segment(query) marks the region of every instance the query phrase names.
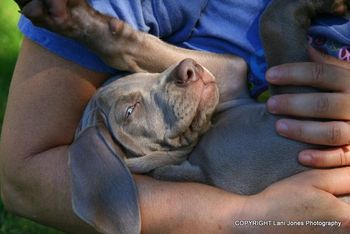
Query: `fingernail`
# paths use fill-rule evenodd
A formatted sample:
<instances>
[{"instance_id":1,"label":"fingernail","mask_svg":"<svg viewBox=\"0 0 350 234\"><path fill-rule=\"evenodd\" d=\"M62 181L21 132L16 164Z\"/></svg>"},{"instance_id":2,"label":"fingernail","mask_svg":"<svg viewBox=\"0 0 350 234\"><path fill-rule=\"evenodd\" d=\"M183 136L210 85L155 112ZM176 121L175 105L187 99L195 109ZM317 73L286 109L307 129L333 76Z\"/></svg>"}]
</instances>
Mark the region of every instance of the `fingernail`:
<instances>
[{"instance_id":1,"label":"fingernail","mask_svg":"<svg viewBox=\"0 0 350 234\"><path fill-rule=\"evenodd\" d=\"M278 67L274 67L270 69L269 69L266 74L266 79L269 81L273 81L278 80L281 76L282 72L280 68Z\"/></svg>"},{"instance_id":2,"label":"fingernail","mask_svg":"<svg viewBox=\"0 0 350 234\"><path fill-rule=\"evenodd\" d=\"M272 114L276 114L277 112L278 107L278 103L276 99L277 98L272 97L268 100L267 105L269 112L274 113Z\"/></svg>"},{"instance_id":3,"label":"fingernail","mask_svg":"<svg viewBox=\"0 0 350 234\"><path fill-rule=\"evenodd\" d=\"M299 156L299 161L303 163L307 164L311 163L312 159L312 156L307 154L302 154L300 155Z\"/></svg>"},{"instance_id":4,"label":"fingernail","mask_svg":"<svg viewBox=\"0 0 350 234\"><path fill-rule=\"evenodd\" d=\"M285 135L288 131L289 128L286 122L284 121L278 121L277 124L277 130L281 135Z\"/></svg>"}]
</instances>

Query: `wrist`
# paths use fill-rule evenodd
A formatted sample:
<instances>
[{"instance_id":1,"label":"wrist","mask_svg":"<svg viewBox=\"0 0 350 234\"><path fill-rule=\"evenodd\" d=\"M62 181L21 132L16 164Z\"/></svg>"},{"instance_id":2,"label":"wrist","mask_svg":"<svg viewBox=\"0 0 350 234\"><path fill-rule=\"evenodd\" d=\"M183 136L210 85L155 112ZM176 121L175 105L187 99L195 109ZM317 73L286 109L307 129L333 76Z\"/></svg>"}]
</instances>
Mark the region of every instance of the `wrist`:
<instances>
[{"instance_id":1,"label":"wrist","mask_svg":"<svg viewBox=\"0 0 350 234\"><path fill-rule=\"evenodd\" d=\"M235 233L249 234L250 233L269 233L268 227L267 225L265 229L262 225L256 224L259 222L268 221L267 210L267 206L266 202L264 202L262 198L263 194L261 193L256 195L246 196L241 204L241 206L238 213L235 213L234 219L232 221L232 227Z\"/></svg>"},{"instance_id":2,"label":"wrist","mask_svg":"<svg viewBox=\"0 0 350 234\"><path fill-rule=\"evenodd\" d=\"M232 194L206 185L191 183L179 183L159 181L149 178L144 178L137 176L136 181L138 188L141 207L142 230L145 232L190 233L231 233L235 231L233 221L239 219L241 212L247 204L246 197Z\"/></svg>"},{"instance_id":3,"label":"wrist","mask_svg":"<svg viewBox=\"0 0 350 234\"><path fill-rule=\"evenodd\" d=\"M179 61L178 56L174 47L166 43L159 38L152 35L141 32L137 32L137 43L135 43L138 49L134 50L133 58L135 62L141 69L145 71L154 73L158 73L162 72L175 63Z\"/></svg>"}]
</instances>

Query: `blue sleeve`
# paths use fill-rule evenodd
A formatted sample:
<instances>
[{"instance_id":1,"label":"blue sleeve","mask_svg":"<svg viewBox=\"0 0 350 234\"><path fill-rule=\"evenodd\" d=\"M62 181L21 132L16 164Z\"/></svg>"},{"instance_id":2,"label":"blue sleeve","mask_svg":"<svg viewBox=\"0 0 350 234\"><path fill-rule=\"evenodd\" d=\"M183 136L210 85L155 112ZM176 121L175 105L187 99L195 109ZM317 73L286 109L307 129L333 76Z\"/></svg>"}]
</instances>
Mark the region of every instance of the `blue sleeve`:
<instances>
[{"instance_id":1,"label":"blue sleeve","mask_svg":"<svg viewBox=\"0 0 350 234\"><path fill-rule=\"evenodd\" d=\"M73 40L59 35L51 32L47 30L34 26L26 17L22 16L19 21L18 25L20 30L26 37L42 46L52 52L67 60L72 61L80 65L85 68L98 72L115 74L116 70L108 66L97 56L83 45Z\"/></svg>"},{"instance_id":2,"label":"blue sleeve","mask_svg":"<svg viewBox=\"0 0 350 234\"><path fill-rule=\"evenodd\" d=\"M174 44L178 44L183 42L189 39L200 19L203 12L206 8L208 4L208 0L196 0L195 3L191 1L185 0L165 0L161 1L157 0L152 0L148 1L143 1L143 10L145 22L149 27L149 33L157 36L170 43Z\"/></svg>"}]
</instances>

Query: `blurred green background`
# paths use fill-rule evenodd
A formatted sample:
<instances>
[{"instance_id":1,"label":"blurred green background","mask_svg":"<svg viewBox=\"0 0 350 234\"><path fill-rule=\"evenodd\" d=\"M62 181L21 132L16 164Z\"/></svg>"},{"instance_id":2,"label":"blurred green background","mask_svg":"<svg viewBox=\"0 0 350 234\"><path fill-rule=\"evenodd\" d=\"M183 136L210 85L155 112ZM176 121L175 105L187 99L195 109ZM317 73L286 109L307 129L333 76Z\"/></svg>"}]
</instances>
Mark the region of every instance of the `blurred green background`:
<instances>
[{"instance_id":1,"label":"blurred green background","mask_svg":"<svg viewBox=\"0 0 350 234\"><path fill-rule=\"evenodd\" d=\"M0 131L2 125L9 87L11 79L22 37L17 28L17 23L19 16L17 5L11 0L0 0ZM0 234L59 234L60 232L54 230L35 223L26 219L17 217L6 212L1 201L0 202Z\"/></svg>"}]
</instances>

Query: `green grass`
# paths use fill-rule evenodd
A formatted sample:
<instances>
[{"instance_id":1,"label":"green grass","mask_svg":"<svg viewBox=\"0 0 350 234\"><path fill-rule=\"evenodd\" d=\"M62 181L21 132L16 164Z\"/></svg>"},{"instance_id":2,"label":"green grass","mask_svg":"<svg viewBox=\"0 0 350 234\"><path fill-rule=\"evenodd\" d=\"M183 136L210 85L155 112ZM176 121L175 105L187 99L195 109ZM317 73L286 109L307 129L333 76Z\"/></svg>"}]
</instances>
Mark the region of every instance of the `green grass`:
<instances>
[{"instance_id":1,"label":"green grass","mask_svg":"<svg viewBox=\"0 0 350 234\"><path fill-rule=\"evenodd\" d=\"M6 105L9 87L22 37L17 28L17 23L19 16L18 9L15 3L11 0L0 0L0 131L2 125L4 113ZM3 205L0 200L0 234L57 234L61 233L23 218L17 217L5 211Z\"/></svg>"},{"instance_id":2,"label":"green grass","mask_svg":"<svg viewBox=\"0 0 350 234\"><path fill-rule=\"evenodd\" d=\"M8 91L8 88L10 83L10 79L17 56L18 50L20 43L21 36L19 32L16 27L16 23L18 19L19 14L17 12L17 8L15 4L10 0L2 0L0 3L0 49L0 112L0 127L3 120L3 116L5 109Z\"/></svg>"}]
</instances>

